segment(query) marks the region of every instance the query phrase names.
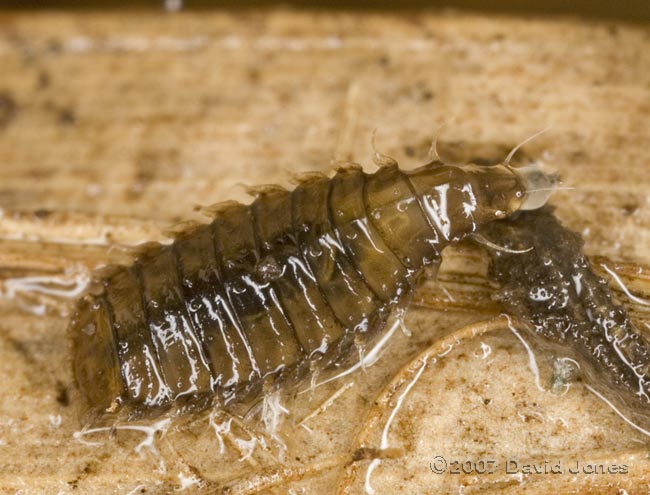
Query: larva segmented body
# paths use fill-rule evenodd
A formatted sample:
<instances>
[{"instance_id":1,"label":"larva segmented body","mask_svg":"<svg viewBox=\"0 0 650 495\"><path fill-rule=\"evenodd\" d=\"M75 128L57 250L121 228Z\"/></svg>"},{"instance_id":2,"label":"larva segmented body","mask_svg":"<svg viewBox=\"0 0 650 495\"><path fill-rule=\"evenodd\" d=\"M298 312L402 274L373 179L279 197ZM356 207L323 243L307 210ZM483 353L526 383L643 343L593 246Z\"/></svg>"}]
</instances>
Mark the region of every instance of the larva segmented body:
<instances>
[{"instance_id":1,"label":"larva segmented body","mask_svg":"<svg viewBox=\"0 0 650 495\"><path fill-rule=\"evenodd\" d=\"M413 288L424 266L438 264L444 247L463 238L487 222L504 217L521 208L537 207L540 199L530 186L548 178L537 169L513 169L508 165L482 166L450 166L435 162L408 173L390 165L369 175L354 167L340 169L333 178L311 178L292 191L273 189L259 195L251 205L229 204L217 212L213 221L182 233L169 245L154 245L129 267L118 267L101 282L102 290L81 300L71 324L74 347L74 373L80 389L96 414L126 408L131 417L154 414L172 406L205 406L215 401L223 405L259 394L265 381L300 375L311 366L332 363L349 348L355 335L381 329L391 309Z\"/></svg>"}]
</instances>

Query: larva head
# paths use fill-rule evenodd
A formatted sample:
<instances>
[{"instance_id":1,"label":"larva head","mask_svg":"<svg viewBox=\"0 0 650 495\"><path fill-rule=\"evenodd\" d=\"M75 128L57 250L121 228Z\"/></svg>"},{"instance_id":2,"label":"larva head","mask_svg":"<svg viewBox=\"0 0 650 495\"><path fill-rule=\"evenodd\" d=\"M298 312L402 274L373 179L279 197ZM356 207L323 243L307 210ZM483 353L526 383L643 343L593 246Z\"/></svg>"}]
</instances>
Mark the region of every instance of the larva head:
<instances>
[{"instance_id":1,"label":"larva head","mask_svg":"<svg viewBox=\"0 0 650 495\"><path fill-rule=\"evenodd\" d=\"M539 165L534 163L519 167L514 167L509 164L503 163L492 166L484 166L478 167L471 165L461 167L468 175L468 182L472 184L477 203L483 207L485 220L490 221L493 214L496 218L508 216L518 210L533 210L544 206L556 187L558 182L557 176L545 173Z\"/></svg>"},{"instance_id":2,"label":"larva head","mask_svg":"<svg viewBox=\"0 0 650 495\"><path fill-rule=\"evenodd\" d=\"M543 172L536 164L517 169L506 164L488 166L468 165L456 166L429 164L409 174L412 183L431 222L447 241L456 240L478 229L481 225L494 220L504 218L521 209L534 209L542 206L551 194L555 184L554 179Z\"/></svg>"},{"instance_id":3,"label":"larva head","mask_svg":"<svg viewBox=\"0 0 650 495\"><path fill-rule=\"evenodd\" d=\"M558 176L550 174L546 174L539 165L533 163L528 165L520 167L509 167L518 178L523 186L525 192L523 200L519 208L521 210L533 210L542 207L548 200L551 195L555 190L559 181Z\"/></svg>"}]
</instances>

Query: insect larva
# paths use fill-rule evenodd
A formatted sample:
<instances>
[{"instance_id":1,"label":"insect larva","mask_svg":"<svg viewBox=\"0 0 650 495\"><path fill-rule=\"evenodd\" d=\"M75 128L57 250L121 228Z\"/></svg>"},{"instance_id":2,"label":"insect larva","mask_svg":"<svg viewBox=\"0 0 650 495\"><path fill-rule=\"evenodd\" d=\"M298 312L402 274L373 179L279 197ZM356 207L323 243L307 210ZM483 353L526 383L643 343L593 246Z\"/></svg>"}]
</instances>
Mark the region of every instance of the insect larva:
<instances>
[{"instance_id":1,"label":"insect larva","mask_svg":"<svg viewBox=\"0 0 650 495\"><path fill-rule=\"evenodd\" d=\"M442 250L477 230L482 225L521 209L536 208L546 201L553 181L534 166L516 169L507 164L484 167L474 165L450 166L434 162L408 173L391 164L369 175L357 167L340 168L333 178L310 177L291 192L275 188L261 193L250 206L231 202L218 209L212 222L181 232L171 245L150 245L131 266L117 267L100 281L100 290L81 299L71 323L74 351L74 373L80 390L97 416L124 408L131 417L156 414L171 407L204 407L214 402L223 406L261 394L264 382L278 383L300 376L315 366L324 366L342 357L358 335L380 330L390 312L415 286L424 267L439 264Z\"/></svg>"}]
</instances>

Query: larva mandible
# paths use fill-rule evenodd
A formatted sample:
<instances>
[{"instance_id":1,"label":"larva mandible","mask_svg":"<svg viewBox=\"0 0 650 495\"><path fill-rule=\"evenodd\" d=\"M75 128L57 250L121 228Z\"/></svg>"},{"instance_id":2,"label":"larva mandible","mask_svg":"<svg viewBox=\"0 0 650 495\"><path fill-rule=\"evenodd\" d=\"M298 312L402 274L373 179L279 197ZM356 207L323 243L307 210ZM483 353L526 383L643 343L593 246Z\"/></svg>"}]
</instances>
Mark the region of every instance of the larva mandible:
<instances>
[{"instance_id":1,"label":"larva mandible","mask_svg":"<svg viewBox=\"0 0 650 495\"><path fill-rule=\"evenodd\" d=\"M262 193L250 205L228 204L219 209L211 223L195 227L179 234L171 245L152 245L130 266L116 267L98 283L99 289L81 298L71 321L74 376L95 417L122 409L131 418L157 414L172 407L181 410L236 403L261 393L265 380L280 382L303 375L311 366L325 366L343 355L358 334L380 330L392 309L413 289L425 267L440 264L442 249L476 231L480 226L521 209L534 209L544 204L553 188L553 179L534 165L514 169L507 162L487 167L474 165L452 166L435 161L413 171L401 171L394 162L369 175L356 166L340 168L333 177L311 177L292 191L272 189Z\"/></svg>"}]
</instances>

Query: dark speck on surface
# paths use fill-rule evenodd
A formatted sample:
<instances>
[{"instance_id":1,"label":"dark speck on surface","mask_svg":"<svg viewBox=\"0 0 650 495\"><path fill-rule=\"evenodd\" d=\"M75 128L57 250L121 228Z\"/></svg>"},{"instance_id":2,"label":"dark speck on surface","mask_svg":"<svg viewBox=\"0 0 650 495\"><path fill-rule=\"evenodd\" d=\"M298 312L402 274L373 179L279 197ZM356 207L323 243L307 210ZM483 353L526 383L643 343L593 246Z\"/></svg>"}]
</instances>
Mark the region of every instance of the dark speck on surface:
<instances>
[{"instance_id":1,"label":"dark speck on surface","mask_svg":"<svg viewBox=\"0 0 650 495\"><path fill-rule=\"evenodd\" d=\"M9 92L0 92L0 129L1 129L9 125L9 124L17 114L18 107L14 99Z\"/></svg>"},{"instance_id":2,"label":"dark speck on surface","mask_svg":"<svg viewBox=\"0 0 650 495\"><path fill-rule=\"evenodd\" d=\"M74 125L76 122L76 117L74 111L70 108L61 108L58 112L58 120L59 124L65 126L70 125Z\"/></svg>"},{"instance_id":3,"label":"dark speck on surface","mask_svg":"<svg viewBox=\"0 0 650 495\"><path fill-rule=\"evenodd\" d=\"M390 63L390 59L388 55L383 55L378 58L377 63L381 66L385 67L389 65Z\"/></svg>"},{"instance_id":4,"label":"dark speck on surface","mask_svg":"<svg viewBox=\"0 0 650 495\"><path fill-rule=\"evenodd\" d=\"M50 76L48 72L44 70L43 70L41 71L40 71L37 77L37 87L42 90L47 88L51 85L51 80Z\"/></svg>"},{"instance_id":5,"label":"dark speck on surface","mask_svg":"<svg viewBox=\"0 0 650 495\"><path fill-rule=\"evenodd\" d=\"M69 394L66 386L62 382L57 382L56 386L57 390L56 400L61 406L66 407L70 404Z\"/></svg>"},{"instance_id":6,"label":"dark speck on surface","mask_svg":"<svg viewBox=\"0 0 650 495\"><path fill-rule=\"evenodd\" d=\"M638 210L639 206L637 203L627 203L622 206L623 216L628 216L632 215Z\"/></svg>"},{"instance_id":7,"label":"dark speck on surface","mask_svg":"<svg viewBox=\"0 0 650 495\"><path fill-rule=\"evenodd\" d=\"M38 209L34 211L34 216L39 219L45 219L51 216L52 212L52 211L45 209Z\"/></svg>"}]
</instances>

